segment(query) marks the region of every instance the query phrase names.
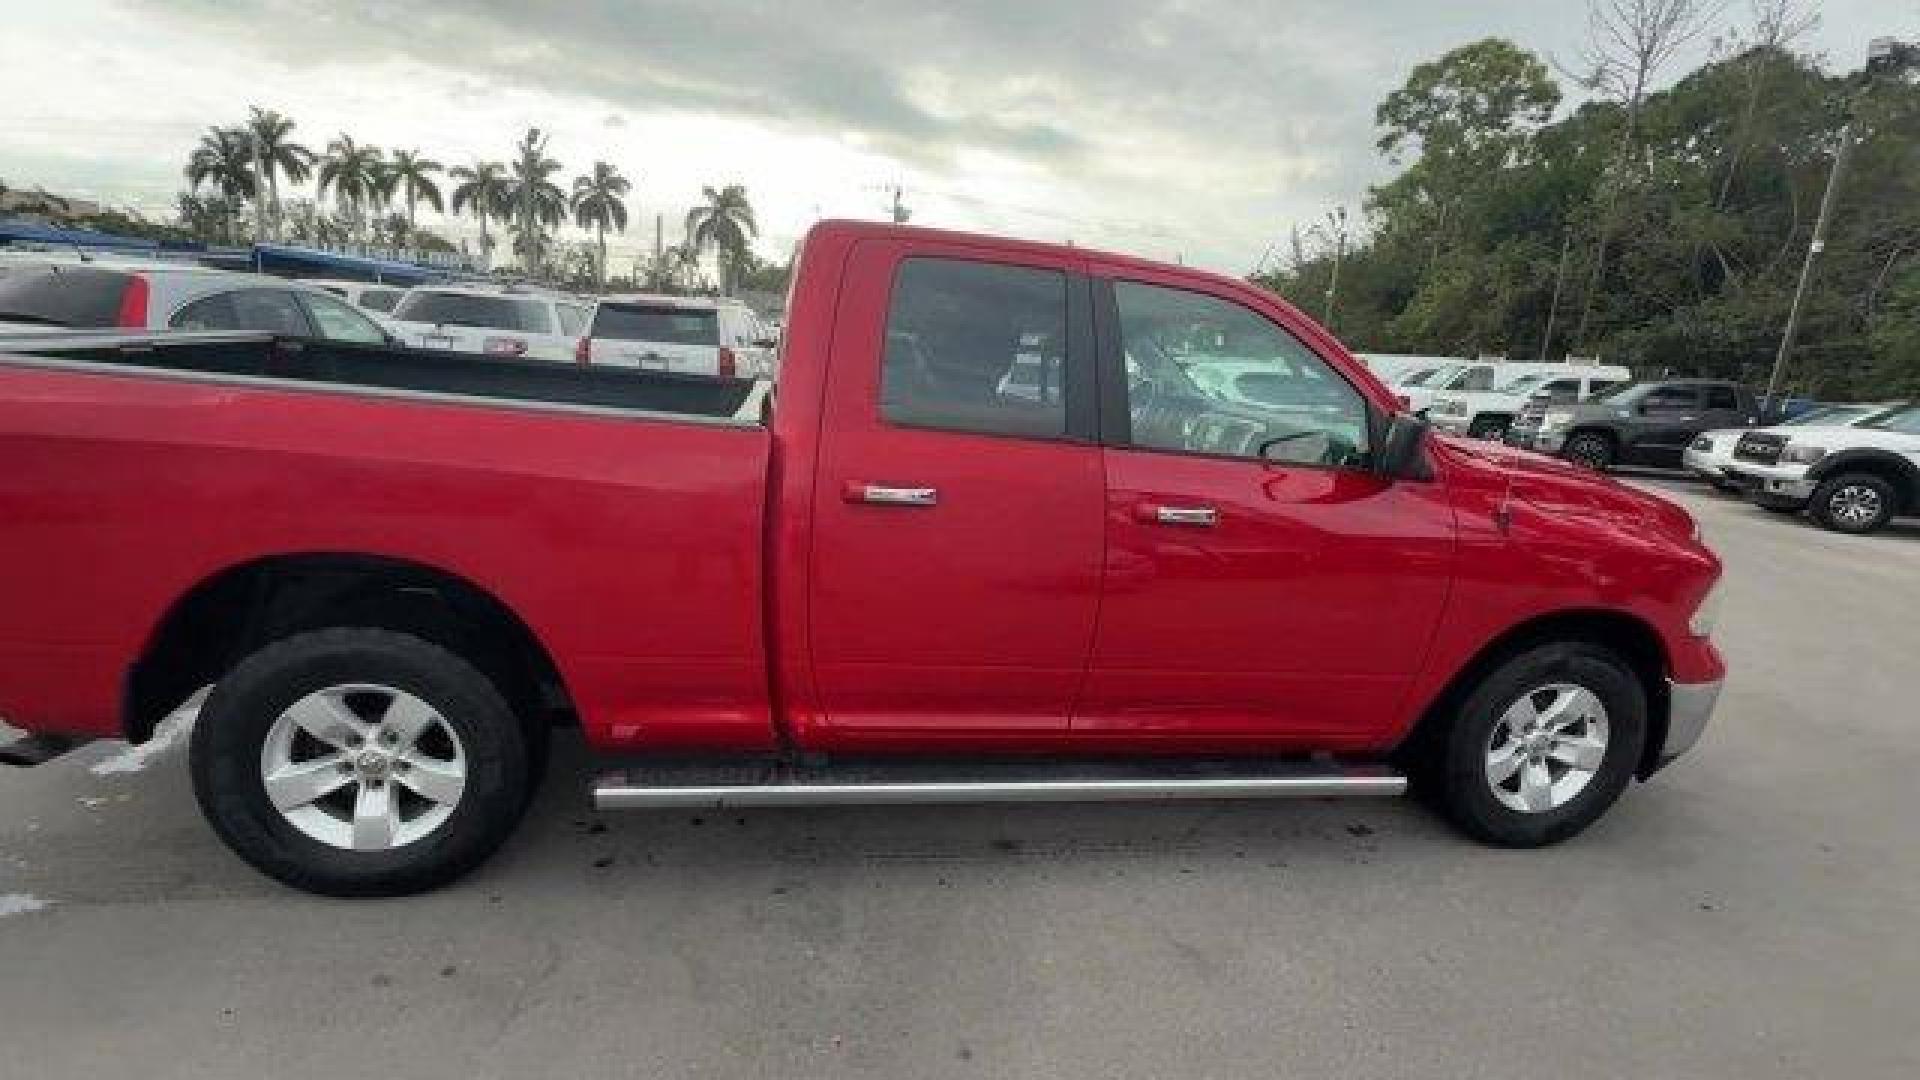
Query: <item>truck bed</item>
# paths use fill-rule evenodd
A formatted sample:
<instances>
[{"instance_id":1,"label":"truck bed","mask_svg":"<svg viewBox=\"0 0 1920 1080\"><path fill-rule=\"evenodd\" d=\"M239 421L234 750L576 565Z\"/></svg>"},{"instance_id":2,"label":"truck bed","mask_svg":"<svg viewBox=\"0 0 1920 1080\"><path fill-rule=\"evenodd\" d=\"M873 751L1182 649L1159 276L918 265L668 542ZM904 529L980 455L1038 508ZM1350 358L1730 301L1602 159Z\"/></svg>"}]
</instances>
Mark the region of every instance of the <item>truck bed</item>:
<instances>
[{"instance_id":1,"label":"truck bed","mask_svg":"<svg viewBox=\"0 0 1920 1080\"><path fill-rule=\"evenodd\" d=\"M145 335L69 332L0 336L0 362L45 366L69 364L137 369L145 373L271 381L319 390L416 395L510 405L538 405L657 414L683 419L759 424L766 393L765 384L663 373L571 365L321 341L278 339L267 335L224 333Z\"/></svg>"},{"instance_id":2,"label":"truck bed","mask_svg":"<svg viewBox=\"0 0 1920 1080\"><path fill-rule=\"evenodd\" d=\"M375 349L314 346L292 351L268 338L228 335L163 341L75 336L33 343L27 355L0 354L0 597L0 714L31 730L96 737L119 734L130 667L182 599L260 563L338 558L438 569L499 600L555 660L591 741L621 742L695 710L701 719L662 735L757 746L771 740L762 634L761 547L771 435L749 418L754 385Z\"/></svg>"}]
</instances>

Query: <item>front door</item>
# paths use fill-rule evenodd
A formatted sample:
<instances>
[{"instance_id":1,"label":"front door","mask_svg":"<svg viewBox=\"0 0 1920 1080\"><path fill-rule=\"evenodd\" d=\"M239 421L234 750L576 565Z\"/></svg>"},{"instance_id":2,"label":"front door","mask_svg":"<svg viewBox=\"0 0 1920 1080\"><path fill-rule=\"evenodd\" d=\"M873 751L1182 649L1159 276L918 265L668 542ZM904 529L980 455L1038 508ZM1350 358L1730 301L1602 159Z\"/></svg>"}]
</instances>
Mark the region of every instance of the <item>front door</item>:
<instances>
[{"instance_id":1,"label":"front door","mask_svg":"<svg viewBox=\"0 0 1920 1080\"><path fill-rule=\"evenodd\" d=\"M1701 387L1693 384L1677 384L1652 388L1640 401L1637 415L1628 428L1632 438L1632 456L1638 463L1656 465L1678 465L1686 446L1699 430L1703 404Z\"/></svg>"},{"instance_id":2,"label":"front door","mask_svg":"<svg viewBox=\"0 0 1920 1080\"><path fill-rule=\"evenodd\" d=\"M916 240L874 240L855 247L839 307L817 472L809 622L820 717L812 737L824 746L886 748L1017 746L1061 741L1084 673L1099 599L1104 491L1100 450L1093 437L1091 327L1086 280L1077 267L1038 256L1026 262L980 261L966 250Z\"/></svg>"},{"instance_id":3,"label":"front door","mask_svg":"<svg viewBox=\"0 0 1920 1080\"><path fill-rule=\"evenodd\" d=\"M1106 585L1087 689L1075 718L1076 737L1089 741L1159 738L1178 749L1374 747L1393 732L1401 699L1423 657L1448 591L1454 543L1453 514L1440 483L1386 480L1368 471L1376 426L1360 393L1330 364L1274 319L1229 297L1121 279L1100 300L1105 384L1124 386L1124 409L1103 409L1107 483Z\"/></svg>"}]
</instances>

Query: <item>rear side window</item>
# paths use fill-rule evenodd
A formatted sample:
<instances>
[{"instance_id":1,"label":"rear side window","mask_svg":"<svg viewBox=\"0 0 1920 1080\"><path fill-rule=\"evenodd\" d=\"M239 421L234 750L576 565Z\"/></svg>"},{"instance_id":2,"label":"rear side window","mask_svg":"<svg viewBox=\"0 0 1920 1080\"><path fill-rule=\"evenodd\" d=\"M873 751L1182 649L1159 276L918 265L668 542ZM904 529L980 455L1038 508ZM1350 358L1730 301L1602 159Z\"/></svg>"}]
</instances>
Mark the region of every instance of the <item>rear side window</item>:
<instances>
[{"instance_id":1,"label":"rear side window","mask_svg":"<svg viewBox=\"0 0 1920 1080\"><path fill-rule=\"evenodd\" d=\"M882 413L888 420L902 425L1039 438L1062 437L1067 429L1065 397L1067 282L1065 272L941 259L910 259L903 261L894 281L887 323L882 374Z\"/></svg>"},{"instance_id":2,"label":"rear side window","mask_svg":"<svg viewBox=\"0 0 1920 1080\"><path fill-rule=\"evenodd\" d=\"M501 295L487 295L415 290L395 308L395 318L406 321L542 334L553 333L552 322L543 303L524 297Z\"/></svg>"},{"instance_id":3,"label":"rear side window","mask_svg":"<svg viewBox=\"0 0 1920 1080\"><path fill-rule=\"evenodd\" d=\"M1714 386L1707 389L1706 408L1712 410L1736 411L1740 408L1737 395L1732 387Z\"/></svg>"},{"instance_id":4,"label":"rear side window","mask_svg":"<svg viewBox=\"0 0 1920 1080\"><path fill-rule=\"evenodd\" d=\"M1695 411L1699 407L1700 393L1698 387L1680 386L1654 387L1648 391L1642 403L1641 412L1648 414L1675 414Z\"/></svg>"},{"instance_id":5,"label":"rear side window","mask_svg":"<svg viewBox=\"0 0 1920 1080\"><path fill-rule=\"evenodd\" d=\"M101 328L116 326L123 297L132 276L125 273L89 267L25 270L0 276L0 321L16 321L75 328Z\"/></svg>"},{"instance_id":6,"label":"rear side window","mask_svg":"<svg viewBox=\"0 0 1920 1080\"><path fill-rule=\"evenodd\" d=\"M720 345L717 311L710 308L687 308L663 304L603 303L598 307L590 335L595 338L713 347Z\"/></svg>"},{"instance_id":7,"label":"rear side window","mask_svg":"<svg viewBox=\"0 0 1920 1080\"><path fill-rule=\"evenodd\" d=\"M173 316L170 326L185 330L229 330L297 337L311 337L312 331L300 307L289 293L270 289L248 289L212 295L188 304Z\"/></svg>"},{"instance_id":8,"label":"rear side window","mask_svg":"<svg viewBox=\"0 0 1920 1080\"><path fill-rule=\"evenodd\" d=\"M391 313L404 295L402 290L379 289L369 289L361 293L358 302L358 306L365 309L382 313Z\"/></svg>"},{"instance_id":9,"label":"rear side window","mask_svg":"<svg viewBox=\"0 0 1920 1080\"><path fill-rule=\"evenodd\" d=\"M383 344L386 339L385 332L364 314L345 303L324 295L311 294L300 297L323 339L365 344Z\"/></svg>"}]
</instances>

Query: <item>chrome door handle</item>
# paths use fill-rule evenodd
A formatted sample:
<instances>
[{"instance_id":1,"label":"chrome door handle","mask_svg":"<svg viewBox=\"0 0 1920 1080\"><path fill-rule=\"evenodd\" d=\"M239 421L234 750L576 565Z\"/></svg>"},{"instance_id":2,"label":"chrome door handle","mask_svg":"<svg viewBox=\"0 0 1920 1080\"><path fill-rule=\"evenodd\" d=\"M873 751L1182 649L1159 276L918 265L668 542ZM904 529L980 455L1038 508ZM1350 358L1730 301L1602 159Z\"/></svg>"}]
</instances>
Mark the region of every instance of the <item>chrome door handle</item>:
<instances>
[{"instance_id":1,"label":"chrome door handle","mask_svg":"<svg viewBox=\"0 0 1920 1080\"><path fill-rule=\"evenodd\" d=\"M938 499L937 489L929 487L896 487L849 481L843 491L843 498L849 502L889 506L929 507L937 505Z\"/></svg>"},{"instance_id":2,"label":"chrome door handle","mask_svg":"<svg viewBox=\"0 0 1920 1080\"><path fill-rule=\"evenodd\" d=\"M1211 527L1218 522L1218 511L1212 507L1189 507L1159 506L1154 508L1154 520L1161 524L1206 527Z\"/></svg>"}]
</instances>

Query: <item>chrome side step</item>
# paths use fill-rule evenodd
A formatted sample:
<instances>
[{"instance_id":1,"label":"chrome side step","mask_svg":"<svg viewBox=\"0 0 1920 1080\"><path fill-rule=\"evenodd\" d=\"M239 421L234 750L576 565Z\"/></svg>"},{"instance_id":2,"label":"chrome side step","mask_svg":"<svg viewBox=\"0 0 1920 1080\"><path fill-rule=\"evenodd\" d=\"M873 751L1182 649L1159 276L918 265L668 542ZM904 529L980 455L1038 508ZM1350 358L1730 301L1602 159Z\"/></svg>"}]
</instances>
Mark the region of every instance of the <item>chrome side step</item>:
<instances>
[{"instance_id":1,"label":"chrome side step","mask_svg":"<svg viewBox=\"0 0 1920 1080\"><path fill-rule=\"evenodd\" d=\"M946 759L843 762L819 765L767 764L706 766L677 762L655 762L600 776L592 787L596 809L779 807L784 806L938 804L1008 802L1153 801L1211 799L1272 799L1402 795L1406 777L1377 766L1345 766L1322 761L1148 759L1115 761L991 761Z\"/></svg>"}]
</instances>

